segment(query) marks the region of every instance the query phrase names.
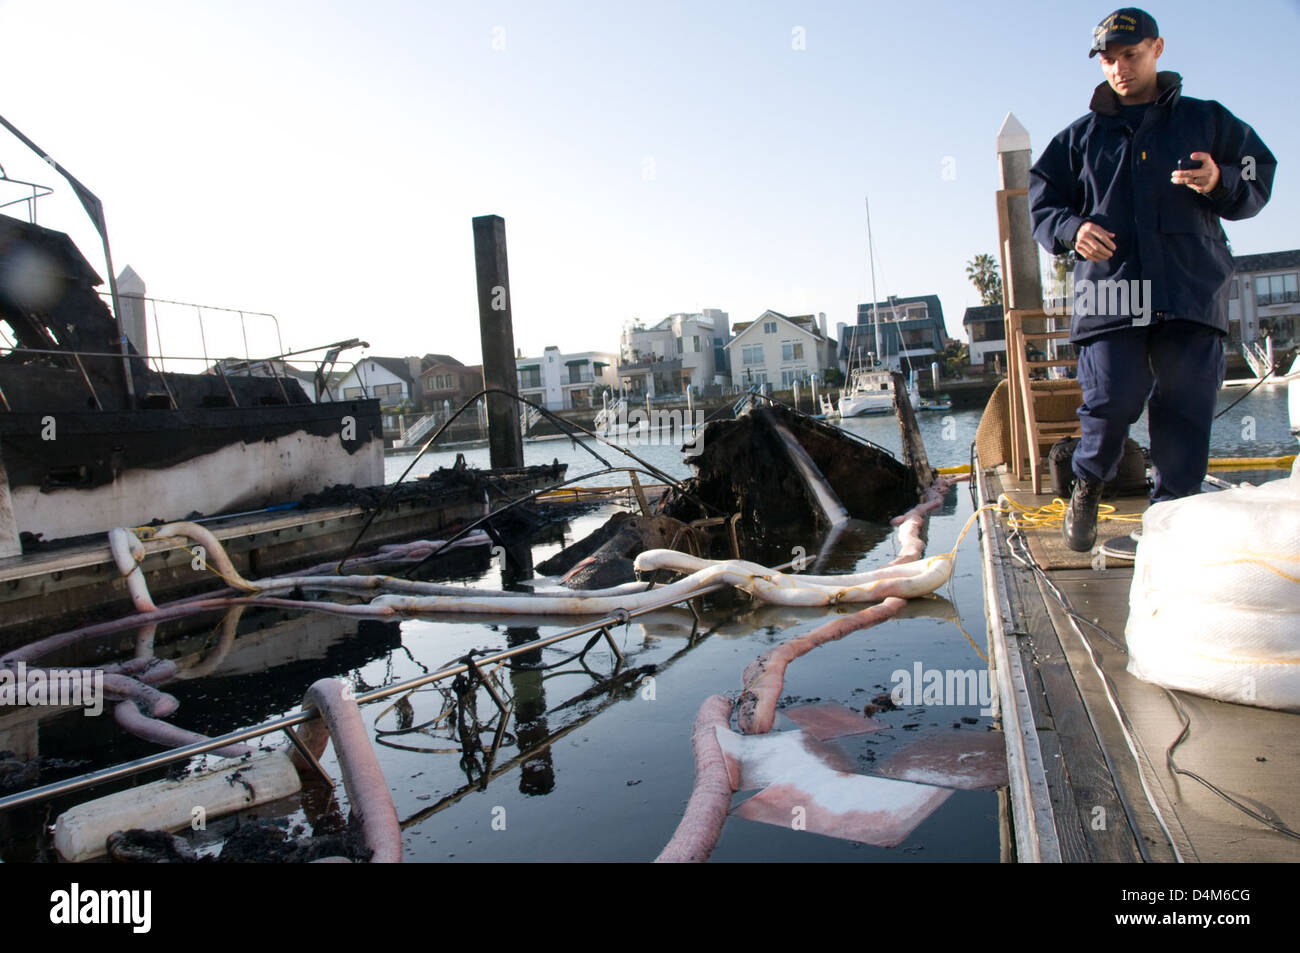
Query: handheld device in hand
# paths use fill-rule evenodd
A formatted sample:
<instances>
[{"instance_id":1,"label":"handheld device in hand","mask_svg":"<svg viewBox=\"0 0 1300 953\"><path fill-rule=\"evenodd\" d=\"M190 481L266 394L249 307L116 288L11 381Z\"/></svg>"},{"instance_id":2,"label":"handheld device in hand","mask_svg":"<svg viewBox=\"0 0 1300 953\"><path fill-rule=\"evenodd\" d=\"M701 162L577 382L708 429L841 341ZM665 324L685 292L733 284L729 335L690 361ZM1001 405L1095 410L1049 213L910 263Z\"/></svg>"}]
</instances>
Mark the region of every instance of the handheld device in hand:
<instances>
[{"instance_id":1,"label":"handheld device in hand","mask_svg":"<svg viewBox=\"0 0 1300 953\"><path fill-rule=\"evenodd\" d=\"M1193 159L1190 157L1182 157L1177 162L1177 169L1185 171L1198 170L1203 167L1203 160Z\"/></svg>"}]
</instances>

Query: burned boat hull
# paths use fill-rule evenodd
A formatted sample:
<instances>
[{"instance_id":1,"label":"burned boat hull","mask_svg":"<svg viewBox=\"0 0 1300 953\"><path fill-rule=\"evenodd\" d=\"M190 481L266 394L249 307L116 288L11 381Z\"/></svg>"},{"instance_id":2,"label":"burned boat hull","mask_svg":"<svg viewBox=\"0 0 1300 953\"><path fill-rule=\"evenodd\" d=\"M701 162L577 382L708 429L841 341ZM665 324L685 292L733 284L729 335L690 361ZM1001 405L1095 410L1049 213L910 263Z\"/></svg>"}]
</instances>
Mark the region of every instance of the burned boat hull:
<instances>
[{"instance_id":1,"label":"burned boat hull","mask_svg":"<svg viewBox=\"0 0 1300 953\"><path fill-rule=\"evenodd\" d=\"M687 522L709 516L690 497L696 498L724 513L741 513L741 526L759 537L774 528L813 525L824 531L834 524L823 497L829 489L849 518L883 523L916 503L922 489L913 471L883 448L851 438L842 430L780 406L763 406L737 419L710 422L699 444L703 451L688 460L698 474L685 483L685 492L669 492L661 511ZM786 438L793 437L814 469L801 467Z\"/></svg>"},{"instance_id":2,"label":"burned boat hull","mask_svg":"<svg viewBox=\"0 0 1300 953\"><path fill-rule=\"evenodd\" d=\"M102 533L115 526L141 525L156 519L174 519L196 512L206 515L263 508L339 484L366 486L383 483L382 429L377 401L355 401L350 403L264 407L0 415L0 447L16 531L47 540Z\"/></svg>"},{"instance_id":3,"label":"burned boat hull","mask_svg":"<svg viewBox=\"0 0 1300 953\"><path fill-rule=\"evenodd\" d=\"M142 327L127 335L96 289L102 281L65 233L0 215L0 325L16 344L0 355L0 557L20 555L22 533L44 541L101 533L112 527L264 507L338 484L371 485L383 483L382 427L377 400L314 403L295 379L226 374L219 362L194 375L156 370L140 351L147 345Z\"/></svg>"}]
</instances>

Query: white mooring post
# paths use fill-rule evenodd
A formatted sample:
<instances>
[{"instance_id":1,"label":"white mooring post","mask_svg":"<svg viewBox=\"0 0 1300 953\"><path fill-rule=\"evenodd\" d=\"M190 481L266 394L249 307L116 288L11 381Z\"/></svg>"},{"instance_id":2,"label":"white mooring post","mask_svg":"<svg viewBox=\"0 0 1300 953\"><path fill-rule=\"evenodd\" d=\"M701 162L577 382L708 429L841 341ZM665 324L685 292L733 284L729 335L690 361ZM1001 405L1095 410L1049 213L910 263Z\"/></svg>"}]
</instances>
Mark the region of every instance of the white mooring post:
<instances>
[{"instance_id":1,"label":"white mooring post","mask_svg":"<svg viewBox=\"0 0 1300 953\"><path fill-rule=\"evenodd\" d=\"M1022 397L1017 379L1018 361L1025 357L1014 353L1014 335L1011 311L1041 311L1043 303L1037 244L1033 238L1028 206L1028 176L1032 161L1029 135L1013 114L1008 113L999 131L996 142L1001 182L996 198L998 221L1008 362L1008 389L1012 451L1012 471L1017 479L1023 478L1031 453L1037 453L1037 448L1031 448L1021 415Z\"/></svg>"},{"instance_id":2,"label":"white mooring post","mask_svg":"<svg viewBox=\"0 0 1300 953\"><path fill-rule=\"evenodd\" d=\"M1032 160L1029 135L1013 114L1008 112L996 138L1002 190L999 194L1000 225L1006 224L1000 231L1005 300L1007 309L1036 310L1042 307L1042 289L1037 245L1033 238L1028 206L1028 175Z\"/></svg>"},{"instance_id":3,"label":"white mooring post","mask_svg":"<svg viewBox=\"0 0 1300 953\"><path fill-rule=\"evenodd\" d=\"M143 356L148 356L148 347L145 298L146 288L144 281L128 264L117 277L117 282L123 330L138 353Z\"/></svg>"}]
</instances>

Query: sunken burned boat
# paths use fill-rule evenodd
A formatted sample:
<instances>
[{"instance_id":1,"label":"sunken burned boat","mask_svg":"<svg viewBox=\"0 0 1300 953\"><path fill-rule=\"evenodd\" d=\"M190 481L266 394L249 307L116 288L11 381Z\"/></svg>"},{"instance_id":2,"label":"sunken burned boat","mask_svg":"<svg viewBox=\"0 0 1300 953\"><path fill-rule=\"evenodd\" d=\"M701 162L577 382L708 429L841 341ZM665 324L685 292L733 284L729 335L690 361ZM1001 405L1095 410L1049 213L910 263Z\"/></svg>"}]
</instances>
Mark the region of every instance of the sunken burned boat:
<instances>
[{"instance_id":1,"label":"sunken burned boat","mask_svg":"<svg viewBox=\"0 0 1300 953\"><path fill-rule=\"evenodd\" d=\"M698 474L686 482L683 492L672 493L663 503L663 513L687 521L708 517L699 504L741 515L740 523L756 537L771 527L808 526L824 531L849 519L882 522L915 504L921 489L915 471L885 449L828 424L774 403L756 407L735 419L711 421L697 444L698 452L686 458Z\"/></svg>"},{"instance_id":2,"label":"sunken burned boat","mask_svg":"<svg viewBox=\"0 0 1300 953\"><path fill-rule=\"evenodd\" d=\"M841 429L773 402L749 408L735 418L711 421L692 445L683 448L695 475L677 485L670 485L654 507L644 507L641 517L620 512L593 533L537 566L539 572L550 575L565 574L565 586L576 589L595 589L634 581L633 560L643 551L660 548L677 549L713 559L740 558L768 564L788 561L792 545L832 542L837 531L852 520L883 525L916 504L934 476L924 460L900 460L889 451Z\"/></svg>"}]
</instances>

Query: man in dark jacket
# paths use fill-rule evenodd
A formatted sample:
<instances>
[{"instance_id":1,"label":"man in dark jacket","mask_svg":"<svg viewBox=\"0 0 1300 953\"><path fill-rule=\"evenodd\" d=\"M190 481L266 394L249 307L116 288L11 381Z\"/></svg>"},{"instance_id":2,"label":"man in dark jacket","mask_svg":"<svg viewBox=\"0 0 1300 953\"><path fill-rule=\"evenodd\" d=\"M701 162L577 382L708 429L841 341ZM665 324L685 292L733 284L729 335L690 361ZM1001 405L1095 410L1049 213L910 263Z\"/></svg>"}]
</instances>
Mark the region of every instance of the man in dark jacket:
<instances>
[{"instance_id":1,"label":"man in dark jacket","mask_svg":"<svg viewBox=\"0 0 1300 953\"><path fill-rule=\"evenodd\" d=\"M1083 389L1082 436L1072 460L1076 483L1063 525L1067 545L1079 552L1093 547L1102 484L1116 475L1129 426L1138 419L1149 396L1149 427L1154 478L1153 503L1199 492L1207 464L1215 399L1223 377L1228 293L1233 264L1220 220L1251 218L1267 203L1277 162L1253 130L1217 102L1182 97L1180 75L1156 70L1165 46L1152 16L1136 8L1124 8L1105 18L1095 31L1090 56L1099 56L1105 79L1093 93L1089 112L1054 138L1030 171L1029 204L1035 239L1054 255L1073 250L1076 256L1070 340L1079 347L1078 377Z\"/></svg>"}]
</instances>

